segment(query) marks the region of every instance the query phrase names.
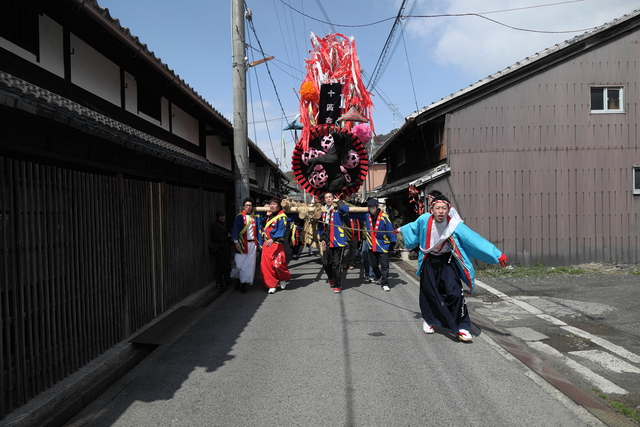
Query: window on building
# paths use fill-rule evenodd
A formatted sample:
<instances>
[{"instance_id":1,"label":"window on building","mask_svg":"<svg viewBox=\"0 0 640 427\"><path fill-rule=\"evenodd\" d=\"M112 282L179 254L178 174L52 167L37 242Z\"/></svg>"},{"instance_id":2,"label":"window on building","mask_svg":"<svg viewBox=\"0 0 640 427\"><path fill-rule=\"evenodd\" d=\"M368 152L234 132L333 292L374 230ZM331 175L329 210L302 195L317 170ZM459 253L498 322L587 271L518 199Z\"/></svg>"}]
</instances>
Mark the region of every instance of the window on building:
<instances>
[{"instance_id":1,"label":"window on building","mask_svg":"<svg viewBox=\"0 0 640 427\"><path fill-rule=\"evenodd\" d=\"M590 86L591 110L592 113L603 113L624 112L623 105L623 86L617 86L605 87L599 86Z\"/></svg>"},{"instance_id":2,"label":"window on building","mask_svg":"<svg viewBox=\"0 0 640 427\"><path fill-rule=\"evenodd\" d=\"M633 169L633 194L640 194L640 166L634 166Z\"/></svg>"},{"instance_id":3,"label":"window on building","mask_svg":"<svg viewBox=\"0 0 640 427\"><path fill-rule=\"evenodd\" d=\"M444 141L443 138L443 124L437 124L434 129L433 132L433 145L434 147L438 147L442 145Z\"/></svg>"},{"instance_id":4,"label":"window on building","mask_svg":"<svg viewBox=\"0 0 640 427\"><path fill-rule=\"evenodd\" d=\"M145 114L150 117L155 119L161 122L161 96L155 93L144 85L139 83L138 83L137 87L138 105L138 111Z\"/></svg>"},{"instance_id":5,"label":"window on building","mask_svg":"<svg viewBox=\"0 0 640 427\"><path fill-rule=\"evenodd\" d=\"M400 166L406 163L405 148L399 148L397 152L397 166Z\"/></svg>"},{"instance_id":6,"label":"window on building","mask_svg":"<svg viewBox=\"0 0 640 427\"><path fill-rule=\"evenodd\" d=\"M35 55L38 55L39 49L39 19L38 12L35 1L0 1L0 37L3 38Z\"/></svg>"}]
</instances>

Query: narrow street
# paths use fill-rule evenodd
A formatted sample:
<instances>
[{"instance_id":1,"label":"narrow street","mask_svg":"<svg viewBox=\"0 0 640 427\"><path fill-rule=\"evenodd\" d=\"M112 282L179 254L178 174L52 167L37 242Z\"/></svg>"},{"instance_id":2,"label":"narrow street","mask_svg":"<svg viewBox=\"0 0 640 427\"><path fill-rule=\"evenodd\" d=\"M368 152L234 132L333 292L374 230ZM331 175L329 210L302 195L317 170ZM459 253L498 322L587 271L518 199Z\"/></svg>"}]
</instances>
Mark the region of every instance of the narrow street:
<instances>
[{"instance_id":1,"label":"narrow street","mask_svg":"<svg viewBox=\"0 0 640 427\"><path fill-rule=\"evenodd\" d=\"M562 392L501 346L491 337L499 330L490 325L473 328L473 343L462 343L442 328L432 335L423 334L417 298L418 283L403 267L412 268L403 262L391 263L391 292L385 292L376 284L362 284L359 268L347 271L344 292L335 295L321 276L318 256L305 256L291 263L292 280L285 290L269 295L256 285L246 295L230 289L208 307L194 326L181 335L157 349L134 369L70 422L66 426L157 426L363 425L416 426L420 425L565 426L601 426L602 421ZM472 320L476 326L486 323L487 313L480 314L476 323L472 310ZM470 306L478 305L479 299L470 298Z\"/></svg>"}]
</instances>

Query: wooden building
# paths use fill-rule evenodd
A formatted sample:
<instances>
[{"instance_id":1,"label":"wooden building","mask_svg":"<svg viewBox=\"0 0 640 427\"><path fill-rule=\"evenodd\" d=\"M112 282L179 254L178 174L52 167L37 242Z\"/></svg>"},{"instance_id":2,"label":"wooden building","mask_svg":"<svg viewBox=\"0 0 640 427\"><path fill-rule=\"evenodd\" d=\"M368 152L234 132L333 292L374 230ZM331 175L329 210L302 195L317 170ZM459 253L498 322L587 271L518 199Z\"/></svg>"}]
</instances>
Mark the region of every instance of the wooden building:
<instances>
[{"instance_id":1,"label":"wooden building","mask_svg":"<svg viewBox=\"0 0 640 427\"><path fill-rule=\"evenodd\" d=\"M574 38L544 50L412 114L403 126L377 153L373 160L386 160L388 171L387 184L381 195L404 212L406 221L416 218L408 203L407 186L414 183L424 195L432 188L449 196L467 224L501 248L514 263L531 264L540 261L548 265L562 265L589 262L611 262L637 263L640 256L638 216L640 212L640 155L638 129L640 125L640 12L636 11Z\"/></svg>"},{"instance_id":2,"label":"wooden building","mask_svg":"<svg viewBox=\"0 0 640 427\"><path fill-rule=\"evenodd\" d=\"M231 123L192 89L94 0L9 0L0 2L0 301L2 358L0 368L0 418L6 415L132 334L183 299L207 287L214 279L214 265L206 246L216 210L225 210L230 224L234 214L233 131ZM251 195L259 199L284 194L287 181L282 171L250 141Z\"/></svg>"}]
</instances>

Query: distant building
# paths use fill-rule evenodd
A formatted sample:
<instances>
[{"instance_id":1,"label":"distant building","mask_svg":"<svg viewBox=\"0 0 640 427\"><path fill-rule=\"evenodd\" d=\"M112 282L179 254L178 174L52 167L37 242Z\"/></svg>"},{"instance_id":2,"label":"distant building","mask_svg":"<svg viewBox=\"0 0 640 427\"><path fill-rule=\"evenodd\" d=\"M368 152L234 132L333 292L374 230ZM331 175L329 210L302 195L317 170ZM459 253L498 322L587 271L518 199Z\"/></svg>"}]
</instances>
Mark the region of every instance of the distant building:
<instances>
[{"instance_id":1,"label":"distant building","mask_svg":"<svg viewBox=\"0 0 640 427\"><path fill-rule=\"evenodd\" d=\"M614 262L637 263L640 256L638 216L640 208L639 102L640 12L636 11L598 28L542 51L410 115L404 125L374 156L374 161L387 161L387 185L379 192L409 220L416 216L409 204L407 186L416 185L424 197L429 190L436 189L448 195L466 223L501 248L514 263L530 264L539 261L552 265L588 262Z\"/></svg>"}]
</instances>

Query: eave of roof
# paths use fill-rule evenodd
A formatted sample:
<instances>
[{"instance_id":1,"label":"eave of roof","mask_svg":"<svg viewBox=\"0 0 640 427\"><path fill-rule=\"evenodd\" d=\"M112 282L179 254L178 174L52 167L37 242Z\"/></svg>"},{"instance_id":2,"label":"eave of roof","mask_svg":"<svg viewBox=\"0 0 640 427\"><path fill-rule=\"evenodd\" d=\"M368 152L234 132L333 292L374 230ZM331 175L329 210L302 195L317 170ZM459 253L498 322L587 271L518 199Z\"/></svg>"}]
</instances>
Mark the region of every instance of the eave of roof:
<instances>
[{"instance_id":1,"label":"eave of roof","mask_svg":"<svg viewBox=\"0 0 640 427\"><path fill-rule=\"evenodd\" d=\"M119 20L111 17L108 9L99 5L97 0L68 0L87 13L94 20L127 46L168 79L171 83L175 85L190 98L203 108L209 112L218 120L232 130L232 124L219 112L183 80L177 75L151 51L149 51L146 44L140 42L138 37L131 34L129 29L120 25Z\"/></svg>"},{"instance_id":2,"label":"eave of roof","mask_svg":"<svg viewBox=\"0 0 640 427\"><path fill-rule=\"evenodd\" d=\"M61 96L44 89L4 72L0 71L0 105L21 110L41 117L48 118L95 136L103 138L141 152L199 170L214 174L232 180L235 176L230 172L213 164L205 158L185 149L147 134L110 118Z\"/></svg>"},{"instance_id":3,"label":"eave of roof","mask_svg":"<svg viewBox=\"0 0 640 427\"><path fill-rule=\"evenodd\" d=\"M177 75L151 51L149 51L146 44L140 42L139 38L131 34L129 28L121 26L119 20L111 17L108 9L99 5L97 0L69 0L84 11L103 27L131 49L136 54L142 58L161 74L177 87L198 105L203 108L211 114L221 123L227 127L232 131L233 127L230 121L228 120L183 80ZM283 173L277 165L273 162L259 149L257 145L250 140L248 140L250 146L257 150L262 157L273 167L281 173Z\"/></svg>"},{"instance_id":4,"label":"eave of roof","mask_svg":"<svg viewBox=\"0 0 640 427\"><path fill-rule=\"evenodd\" d=\"M420 172L392 183L393 184L384 186L377 191L376 196L379 197L387 197L402 192L406 192L409 185L414 185L418 187L425 185L441 177L450 172L450 168L448 164L444 164L431 169L426 172Z\"/></svg>"},{"instance_id":5,"label":"eave of roof","mask_svg":"<svg viewBox=\"0 0 640 427\"><path fill-rule=\"evenodd\" d=\"M409 115L403 125L376 153L373 160L385 158L385 151L394 144L396 140L402 136L412 124L420 125L432 119L443 115L480 98L491 92L557 63L575 54L602 43L619 34L639 25L640 10L635 10L589 31L546 49L522 60L467 87L427 106Z\"/></svg>"}]
</instances>

